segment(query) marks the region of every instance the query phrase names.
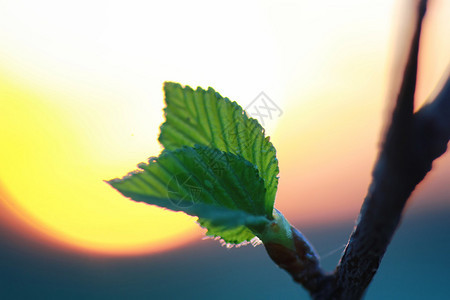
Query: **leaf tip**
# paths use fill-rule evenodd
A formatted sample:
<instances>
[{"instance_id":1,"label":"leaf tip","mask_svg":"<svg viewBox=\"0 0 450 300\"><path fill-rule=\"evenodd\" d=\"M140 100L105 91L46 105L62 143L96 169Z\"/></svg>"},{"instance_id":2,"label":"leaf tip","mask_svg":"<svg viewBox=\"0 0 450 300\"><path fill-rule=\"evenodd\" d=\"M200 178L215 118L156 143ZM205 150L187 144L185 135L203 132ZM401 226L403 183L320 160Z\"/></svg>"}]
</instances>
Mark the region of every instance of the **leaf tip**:
<instances>
[{"instance_id":1,"label":"leaf tip","mask_svg":"<svg viewBox=\"0 0 450 300\"><path fill-rule=\"evenodd\" d=\"M181 84L180 84L176 82L169 81L165 81L163 84L163 89L165 90L173 88L182 88Z\"/></svg>"},{"instance_id":2,"label":"leaf tip","mask_svg":"<svg viewBox=\"0 0 450 300\"><path fill-rule=\"evenodd\" d=\"M121 179L119 178L116 178L108 180L104 180L102 181L106 183L115 189L117 189L117 185L121 182Z\"/></svg>"}]
</instances>

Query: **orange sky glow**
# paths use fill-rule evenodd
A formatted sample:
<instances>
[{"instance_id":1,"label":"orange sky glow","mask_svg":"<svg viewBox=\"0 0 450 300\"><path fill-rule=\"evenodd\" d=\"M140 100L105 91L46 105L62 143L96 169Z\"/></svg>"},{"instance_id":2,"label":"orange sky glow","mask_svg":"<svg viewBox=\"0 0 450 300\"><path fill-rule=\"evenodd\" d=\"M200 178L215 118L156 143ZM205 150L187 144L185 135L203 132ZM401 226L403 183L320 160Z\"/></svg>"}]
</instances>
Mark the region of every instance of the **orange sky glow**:
<instances>
[{"instance_id":1,"label":"orange sky glow","mask_svg":"<svg viewBox=\"0 0 450 300\"><path fill-rule=\"evenodd\" d=\"M267 131L276 148L281 171L276 206L289 219L304 225L320 225L356 217L368 186L388 108L386 101L392 76L399 73L390 67L398 41L394 28L401 18L402 5L388 1L328 1L326 5L311 1L253 1L218 4L202 1L179 2L176 8L163 3L154 5L138 2L124 6L118 2L96 1L79 3L70 5L47 0L30 5L22 1L0 4L0 205L3 215L1 222L57 247L98 254L127 255L165 251L202 238L202 232L191 217L125 199L103 181L124 175L149 157L158 155L161 149L157 141L163 106L162 82L169 80L192 86L213 87L224 96L236 101L244 107L263 90L283 111L282 115L267 122ZM450 1L433 0L430 6L424 27L416 104L422 105L435 88L442 75L448 71L450 60ZM434 195L450 192L445 180L450 174L450 157L440 158L435 169L415 196ZM221 22L219 16L234 20Z\"/></svg>"}]
</instances>

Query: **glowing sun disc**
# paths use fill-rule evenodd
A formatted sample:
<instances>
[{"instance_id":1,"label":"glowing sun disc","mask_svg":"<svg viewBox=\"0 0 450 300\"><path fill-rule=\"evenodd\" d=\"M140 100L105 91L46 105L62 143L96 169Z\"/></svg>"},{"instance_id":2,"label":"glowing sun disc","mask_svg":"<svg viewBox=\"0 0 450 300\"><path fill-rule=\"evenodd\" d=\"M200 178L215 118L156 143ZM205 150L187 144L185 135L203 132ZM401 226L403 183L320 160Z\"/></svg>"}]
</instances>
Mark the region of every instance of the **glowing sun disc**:
<instances>
[{"instance_id":1,"label":"glowing sun disc","mask_svg":"<svg viewBox=\"0 0 450 300\"><path fill-rule=\"evenodd\" d=\"M22 84L18 84L5 76L0 76L0 139L2 143L0 150L0 181L3 187L2 198L10 212L34 227L57 240L81 249L98 252L122 254L159 251L173 247L199 236L200 231L193 218L180 213L175 213L126 199L103 181L125 174L152 154L156 155L161 151L155 137L160 120L149 120L152 130L141 130L135 123L136 118L142 117L142 107L134 103L128 103L127 109L116 101L116 109L111 109L112 102L93 101L88 103L29 88Z\"/></svg>"}]
</instances>

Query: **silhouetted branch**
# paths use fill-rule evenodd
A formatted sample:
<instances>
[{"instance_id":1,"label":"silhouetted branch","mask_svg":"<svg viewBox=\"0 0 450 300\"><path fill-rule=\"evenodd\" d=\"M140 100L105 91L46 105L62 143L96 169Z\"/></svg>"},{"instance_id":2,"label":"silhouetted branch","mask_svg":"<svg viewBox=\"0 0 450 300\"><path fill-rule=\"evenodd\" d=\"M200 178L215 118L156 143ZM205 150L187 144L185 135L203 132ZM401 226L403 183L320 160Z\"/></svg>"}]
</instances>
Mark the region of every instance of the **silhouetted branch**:
<instances>
[{"instance_id":1,"label":"silhouetted branch","mask_svg":"<svg viewBox=\"0 0 450 300\"><path fill-rule=\"evenodd\" d=\"M416 135L414 123L414 97L416 84L417 66L421 28L426 9L426 1L421 1L413 38L400 90L390 125L377 162L373 172L373 179L361 209L357 224L345 249L335 273L334 294L337 299L360 299L376 272L383 256L400 221L404 205L416 186L431 168L431 161L427 161L420 155L422 143ZM424 164L430 167L423 168Z\"/></svg>"},{"instance_id":2,"label":"silhouetted branch","mask_svg":"<svg viewBox=\"0 0 450 300\"><path fill-rule=\"evenodd\" d=\"M414 116L414 129L416 137L416 143L415 147L416 151L419 151L418 155L423 158L417 163L425 163L423 167L424 169L431 168L431 162L438 157L447 151L447 145L450 139L450 76L447 74L447 80L435 100L421 108Z\"/></svg>"},{"instance_id":3,"label":"silhouetted branch","mask_svg":"<svg viewBox=\"0 0 450 300\"><path fill-rule=\"evenodd\" d=\"M351 236L331 283L331 293L322 294L318 299L360 299L376 272L388 245L400 221L403 208L407 200L417 185L431 169L433 161L446 152L448 143L450 139L450 77L447 77L446 83L436 99L413 115L412 121L402 134L407 134L408 138L398 137L390 130L387 136L386 141L374 171L373 180L361 210L357 225ZM408 147L398 145L399 141Z\"/></svg>"},{"instance_id":4,"label":"silhouetted branch","mask_svg":"<svg viewBox=\"0 0 450 300\"><path fill-rule=\"evenodd\" d=\"M327 298L348 299L360 299L376 272L388 245L400 221L403 209L407 200L417 185L431 169L433 160L443 154L446 150L450 135L450 86L449 79L438 97L430 104L421 109L418 113L413 114L413 108L417 69L417 61L422 20L426 10L426 1L421 1L413 40L400 91L389 128L378 160L374 168L373 179L361 210L356 227L352 234L339 264L335 272L333 294L327 294Z\"/></svg>"},{"instance_id":5,"label":"silhouetted branch","mask_svg":"<svg viewBox=\"0 0 450 300\"><path fill-rule=\"evenodd\" d=\"M274 245L266 245L267 252L275 262L290 273L294 279L306 288L314 299L360 299L374 276L401 218L404 206L417 185L431 169L434 160L446 152L450 136L450 78L447 74L446 82L435 100L425 106L414 114L414 97L416 86L417 64L422 23L426 10L427 0L422 0L419 4L418 15L401 86L388 130L377 161L374 168L372 181L358 217L357 224L350 238L335 272L327 275L320 269L318 260L306 255L312 248L300 233L297 238L299 240L296 253L291 253Z\"/></svg>"}]
</instances>

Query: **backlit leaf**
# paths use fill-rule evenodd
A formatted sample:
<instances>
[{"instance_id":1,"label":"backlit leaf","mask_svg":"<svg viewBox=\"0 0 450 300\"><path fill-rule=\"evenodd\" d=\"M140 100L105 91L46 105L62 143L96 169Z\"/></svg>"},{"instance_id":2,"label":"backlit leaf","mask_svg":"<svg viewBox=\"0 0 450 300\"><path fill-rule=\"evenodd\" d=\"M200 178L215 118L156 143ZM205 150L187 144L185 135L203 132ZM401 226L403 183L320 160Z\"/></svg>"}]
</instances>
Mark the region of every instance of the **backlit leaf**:
<instances>
[{"instance_id":1,"label":"backlit leaf","mask_svg":"<svg viewBox=\"0 0 450 300\"><path fill-rule=\"evenodd\" d=\"M218 150L202 146L184 147L173 151L165 150L160 156L138 166L140 170L129 174L121 179L114 179L107 182L124 195L136 201L140 201L166 208L175 211L182 211L190 215L199 217L199 224L208 229L207 235L214 236L220 236L225 242L235 244L248 241L255 237L254 231L261 231L272 217L272 211L268 213L265 207L265 188L264 183L255 166L239 156Z\"/></svg>"},{"instance_id":2,"label":"backlit leaf","mask_svg":"<svg viewBox=\"0 0 450 300\"><path fill-rule=\"evenodd\" d=\"M275 149L269 139L264 134L264 130L256 120L248 117L242 108L235 102L231 102L228 98L224 98L211 88L204 90L198 87L195 91L188 86L184 87L176 83L166 82L164 86L166 106L165 111L166 122L162 125L159 140L165 149L173 150L186 146L193 146L197 144L207 146L238 155L255 165L266 187L265 204L266 215L272 215L278 180L277 176L279 172Z\"/></svg>"}]
</instances>

